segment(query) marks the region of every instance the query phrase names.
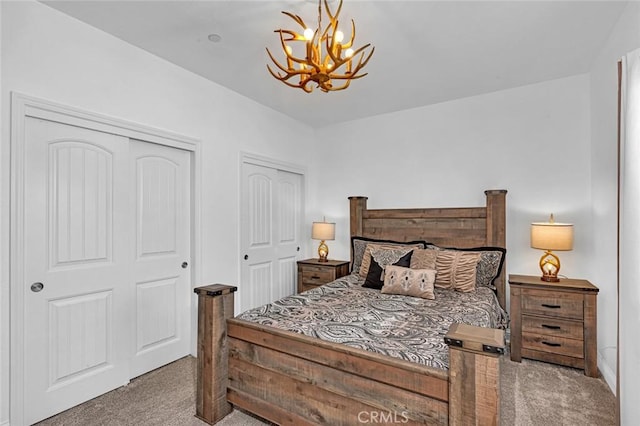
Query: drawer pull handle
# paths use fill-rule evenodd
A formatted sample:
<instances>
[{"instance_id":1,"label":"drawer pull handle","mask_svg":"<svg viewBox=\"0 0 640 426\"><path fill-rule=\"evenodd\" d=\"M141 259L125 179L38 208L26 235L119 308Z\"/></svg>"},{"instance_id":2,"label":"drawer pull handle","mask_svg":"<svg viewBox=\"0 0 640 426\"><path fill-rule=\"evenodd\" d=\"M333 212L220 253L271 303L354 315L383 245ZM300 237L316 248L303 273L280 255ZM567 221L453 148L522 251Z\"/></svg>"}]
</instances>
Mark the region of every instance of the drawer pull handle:
<instances>
[{"instance_id":1,"label":"drawer pull handle","mask_svg":"<svg viewBox=\"0 0 640 426\"><path fill-rule=\"evenodd\" d=\"M560 347L561 345L560 343L550 342L544 341L540 342L548 346L556 347Z\"/></svg>"},{"instance_id":2,"label":"drawer pull handle","mask_svg":"<svg viewBox=\"0 0 640 426\"><path fill-rule=\"evenodd\" d=\"M546 308L557 309L561 308L561 305L556 305L544 304L544 303L540 305Z\"/></svg>"},{"instance_id":3,"label":"drawer pull handle","mask_svg":"<svg viewBox=\"0 0 640 426\"><path fill-rule=\"evenodd\" d=\"M311 279L320 279L320 277L318 276L312 276Z\"/></svg>"},{"instance_id":4,"label":"drawer pull handle","mask_svg":"<svg viewBox=\"0 0 640 426\"><path fill-rule=\"evenodd\" d=\"M541 326L544 328L556 330L560 330L561 328L560 326L556 326L552 325L542 324Z\"/></svg>"}]
</instances>

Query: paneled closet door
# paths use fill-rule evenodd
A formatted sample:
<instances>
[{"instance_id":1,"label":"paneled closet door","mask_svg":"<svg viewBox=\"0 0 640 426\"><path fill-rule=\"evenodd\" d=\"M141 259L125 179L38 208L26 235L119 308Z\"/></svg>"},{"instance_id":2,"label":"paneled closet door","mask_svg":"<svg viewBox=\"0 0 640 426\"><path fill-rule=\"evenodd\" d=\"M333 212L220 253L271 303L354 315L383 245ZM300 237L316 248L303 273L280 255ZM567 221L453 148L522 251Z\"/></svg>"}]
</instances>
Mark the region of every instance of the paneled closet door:
<instances>
[{"instance_id":1,"label":"paneled closet door","mask_svg":"<svg viewBox=\"0 0 640 426\"><path fill-rule=\"evenodd\" d=\"M133 304L135 320L134 335L134 353L131 366L131 377L135 377L189 354L190 345L189 320L191 294L190 239L190 153L179 149L133 140L130 144L131 171L132 181L131 195L135 198L135 231L131 239L134 250L134 265L131 283L135 300Z\"/></svg>"},{"instance_id":2,"label":"paneled closet door","mask_svg":"<svg viewBox=\"0 0 640 426\"><path fill-rule=\"evenodd\" d=\"M238 287L239 312L267 303L295 292L296 278L296 261L299 255L302 211L302 175L250 163L243 163L242 168L241 221L241 246L242 264L241 281Z\"/></svg>"},{"instance_id":3,"label":"paneled closet door","mask_svg":"<svg viewBox=\"0 0 640 426\"><path fill-rule=\"evenodd\" d=\"M24 266L24 379L25 423L31 424L120 386L128 383L132 314L132 288L128 285L132 256L128 239L118 237L132 234L128 193L128 138L28 117L25 126L25 145Z\"/></svg>"},{"instance_id":4,"label":"paneled closet door","mask_svg":"<svg viewBox=\"0 0 640 426\"><path fill-rule=\"evenodd\" d=\"M25 129L25 157L24 302L24 420L30 425L125 384L132 378L189 354L191 293L190 228L191 213L190 154L185 151L46 120L27 118Z\"/></svg>"}]
</instances>

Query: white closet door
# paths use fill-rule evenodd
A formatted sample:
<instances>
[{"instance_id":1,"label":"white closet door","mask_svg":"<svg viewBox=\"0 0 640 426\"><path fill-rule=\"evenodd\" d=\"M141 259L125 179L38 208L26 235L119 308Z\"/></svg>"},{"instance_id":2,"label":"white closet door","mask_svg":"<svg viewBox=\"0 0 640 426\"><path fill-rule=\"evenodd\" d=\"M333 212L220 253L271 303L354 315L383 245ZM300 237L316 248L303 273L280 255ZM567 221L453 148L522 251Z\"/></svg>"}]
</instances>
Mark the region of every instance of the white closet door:
<instances>
[{"instance_id":1,"label":"white closet door","mask_svg":"<svg viewBox=\"0 0 640 426\"><path fill-rule=\"evenodd\" d=\"M238 287L239 312L267 303L295 292L296 276L296 262L299 251L302 208L302 175L282 171L272 168L243 162L242 171L241 217L241 234L242 264L241 281Z\"/></svg>"},{"instance_id":2,"label":"white closet door","mask_svg":"<svg viewBox=\"0 0 640 426\"><path fill-rule=\"evenodd\" d=\"M136 141L114 135L44 120L28 118L25 127L25 222L24 341L25 367L24 380L25 422L31 424L128 383L130 379L188 354L190 345L190 223L191 217L190 154L182 150Z\"/></svg>"},{"instance_id":3,"label":"white closet door","mask_svg":"<svg viewBox=\"0 0 640 426\"><path fill-rule=\"evenodd\" d=\"M190 273L190 154L184 150L132 140L130 144L132 194L135 199L135 231L131 240L135 255L132 282L134 298L134 353L131 368L131 377L135 377L189 354L190 335L189 330L191 284Z\"/></svg>"},{"instance_id":4,"label":"white closet door","mask_svg":"<svg viewBox=\"0 0 640 426\"><path fill-rule=\"evenodd\" d=\"M271 299L274 300L296 293L297 263L300 251L302 222L302 176L299 174L278 170L277 175L277 188L275 194L275 203L277 207L276 218L278 222L276 229L276 238L277 250L275 260L277 264L276 276L277 282L272 288Z\"/></svg>"},{"instance_id":5,"label":"white closet door","mask_svg":"<svg viewBox=\"0 0 640 426\"><path fill-rule=\"evenodd\" d=\"M132 256L127 239L117 237L133 233L129 218L127 138L29 117L25 125L25 156L24 280L24 381L25 423L31 424L127 383L129 379L128 357L130 352L132 313L132 290L128 284Z\"/></svg>"}]
</instances>

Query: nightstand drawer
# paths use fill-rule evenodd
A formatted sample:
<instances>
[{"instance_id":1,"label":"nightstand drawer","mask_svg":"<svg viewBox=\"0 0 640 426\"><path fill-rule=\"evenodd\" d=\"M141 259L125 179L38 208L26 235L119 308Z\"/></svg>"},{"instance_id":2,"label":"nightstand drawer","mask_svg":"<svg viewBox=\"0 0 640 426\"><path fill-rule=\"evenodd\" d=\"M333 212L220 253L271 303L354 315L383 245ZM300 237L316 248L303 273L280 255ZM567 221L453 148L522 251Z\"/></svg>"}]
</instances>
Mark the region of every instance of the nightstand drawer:
<instances>
[{"instance_id":1,"label":"nightstand drawer","mask_svg":"<svg viewBox=\"0 0 640 426\"><path fill-rule=\"evenodd\" d=\"M522 291L522 310L523 314L535 314L553 317L568 318L582 320L584 315L583 299L582 295L574 293L569 293L542 291L537 290L526 289Z\"/></svg>"},{"instance_id":2,"label":"nightstand drawer","mask_svg":"<svg viewBox=\"0 0 640 426\"><path fill-rule=\"evenodd\" d=\"M328 283L344 276L348 274L349 268L349 261L331 260L324 262L320 262L316 259L299 260L297 263L298 274L297 279L297 289L298 293L309 290Z\"/></svg>"},{"instance_id":3,"label":"nightstand drawer","mask_svg":"<svg viewBox=\"0 0 640 426\"><path fill-rule=\"evenodd\" d=\"M302 270L302 279L304 284L309 284L320 285L325 284L333 280L335 274L333 270L328 269L319 267L309 266L305 266Z\"/></svg>"},{"instance_id":4,"label":"nightstand drawer","mask_svg":"<svg viewBox=\"0 0 640 426\"><path fill-rule=\"evenodd\" d=\"M578 358L584 358L584 342L581 340L571 339L523 332L522 337L522 348L544 352L553 353Z\"/></svg>"},{"instance_id":5,"label":"nightstand drawer","mask_svg":"<svg viewBox=\"0 0 640 426\"><path fill-rule=\"evenodd\" d=\"M522 333L533 333L537 334L575 339L579 340L583 340L583 322L551 318L537 317L536 316L522 315Z\"/></svg>"}]
</instances>

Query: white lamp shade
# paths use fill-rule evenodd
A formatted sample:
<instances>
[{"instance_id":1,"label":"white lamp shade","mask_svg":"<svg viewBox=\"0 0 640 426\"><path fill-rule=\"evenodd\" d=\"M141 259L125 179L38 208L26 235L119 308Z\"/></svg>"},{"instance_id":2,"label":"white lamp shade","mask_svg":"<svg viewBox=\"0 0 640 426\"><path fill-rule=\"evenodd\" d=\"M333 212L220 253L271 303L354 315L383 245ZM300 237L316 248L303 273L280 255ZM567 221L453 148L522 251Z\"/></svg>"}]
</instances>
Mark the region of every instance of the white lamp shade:
<instances>
[{"instance_id":1,"label":"white lamp shade","mask_svg":"<svg viewBox=\"0 0 640 426\"><path fill-rule=\"evenodd\" d=\"M321 222L313 222L312 229L312 239L319 240L335 240L335 223Z\"/></svg>"},{"instance_id":2,"label":"white lamp shade","mask_svg":"<svg viewBox=\"0 0 640 426\"><path fill-rule=\"evenodd\" d=\"M573 225L565 223L545 222L531 223L531 247L536 249L562 251L573 250Z\"/></svg>"}]
</instances>

